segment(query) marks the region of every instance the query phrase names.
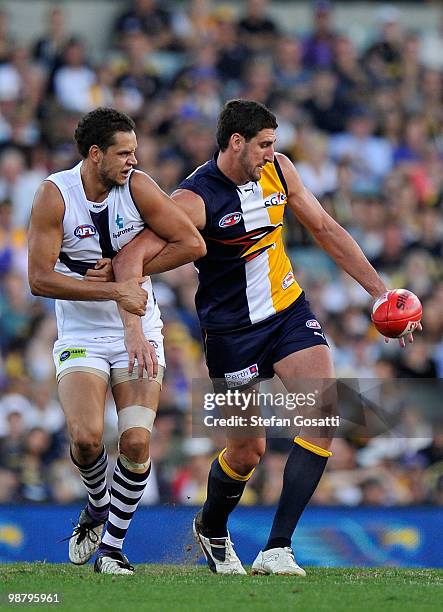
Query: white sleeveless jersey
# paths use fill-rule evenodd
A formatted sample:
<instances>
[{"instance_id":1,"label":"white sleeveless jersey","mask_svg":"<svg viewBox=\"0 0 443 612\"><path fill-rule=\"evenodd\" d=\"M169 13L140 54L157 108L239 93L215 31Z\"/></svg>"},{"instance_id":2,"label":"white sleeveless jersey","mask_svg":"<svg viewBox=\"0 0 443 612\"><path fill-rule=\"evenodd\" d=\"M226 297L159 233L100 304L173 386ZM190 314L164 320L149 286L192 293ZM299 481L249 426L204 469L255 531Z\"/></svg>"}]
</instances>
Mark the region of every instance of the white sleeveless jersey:
<instances>
[{"instance_id":1,"label":"white sleeveless jersey","mask_svg":"<svg viewBox=\"0 0 443 612\"><path fill-rule=\"evenodd\" d=\"M47 179L57 186L64 200L63 237L60 254L54 269L58 272L76 279L83 279L88 269L94 267L97 260L103 257L112 257L146 226L131 196L128 179L123 187L113 187L104 201L100 203L88 201L83 186L80 173L81 163L69 170L50 175ZM123 336L124 332L123 326L115 301L82 301L56 300L56 316L59 339L64 338ZM160 312L153 294L151 281L147 280L142 286L148 293L148 302L145 316L141 319L145 333L155 328L162 328Z\"/></svg>"}]
</instances>

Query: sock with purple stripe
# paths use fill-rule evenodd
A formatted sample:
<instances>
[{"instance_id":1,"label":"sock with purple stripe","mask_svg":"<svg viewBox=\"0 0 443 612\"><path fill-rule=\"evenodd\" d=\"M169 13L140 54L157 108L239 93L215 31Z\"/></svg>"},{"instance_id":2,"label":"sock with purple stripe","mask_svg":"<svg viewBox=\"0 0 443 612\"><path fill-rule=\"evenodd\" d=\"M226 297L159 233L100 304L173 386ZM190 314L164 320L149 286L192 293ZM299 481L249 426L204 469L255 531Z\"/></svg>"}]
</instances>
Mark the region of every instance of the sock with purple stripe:
<instances>
[{"instance_id":1,"label":"sock with purple stripe","mask_svg":"<svg viewBox=\"0 0 443 612\"><path fill-rule=\"evenodd\" d=\"M106 552L119 551L122 549L124 540L134 513L143 494L149 477L151 464L144 473L136 473L129 470L122 464L119 456L116 464L113 476L111 489L110 502L110 507L107 526L99 548L99 554Z\"/></svg>"},{"instance_id":2,"label":"sock with purple stripe","mask_svg":"<svg viewBox=\"0 0 443 612\"><path fill-rule=\"evenodd\" d=\"M98 457L90 465L81 465L74 459L71 448L71 459L78 469L80 473L83 482L88 492L88 503L87 510L92 519L99 521L106 520L109 511L110 497L106 482L106 478L108 463L108 457L105 447L103 447Z\"/></svg>"}]
</instances>

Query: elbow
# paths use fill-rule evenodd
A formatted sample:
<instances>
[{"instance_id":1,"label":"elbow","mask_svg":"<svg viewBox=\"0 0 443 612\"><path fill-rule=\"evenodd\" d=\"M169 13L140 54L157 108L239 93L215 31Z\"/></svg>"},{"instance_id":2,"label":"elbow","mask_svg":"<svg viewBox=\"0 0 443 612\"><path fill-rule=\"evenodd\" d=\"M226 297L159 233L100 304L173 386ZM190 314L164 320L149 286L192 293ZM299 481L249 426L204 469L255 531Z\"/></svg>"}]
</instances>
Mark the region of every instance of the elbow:
<instances>
[{"instance_id":1,"label":"elbow","mask_svg":"<svg viewBox=\"0 0 443 612\"><path fill-rule=\"evenodd\" d=\"M310 229L311 233L315 240L319 245L324 246L328 243L329 237L329 233L326 227L320 226L321 227L317 227Z\"/></svg>"},{"instance_id":2,"label":"elbow","mask_svg":"<svg viewBox=\"0 0 443 612\"><path fill-rule=\"evenodd\" d=\"M44 296L44 292L43 283L42 283L40 278L36 275L31 275L31 273L28 277L28 280L31 293L34 296Z\"/></svg>"},{"instance_id":3,"label":"elbow","mask_svg":"<svg viewBox=\"0 0 443 612\"><path fill-rule=\"evenodd\" d=\"M191 258L192 256L191 262L201 258L205 256L207 251L205 242L199 233L193 237L192 242L190 245Z\"/></svg>"},{"instance_id":4,"label":"elbow","mask_svg":"<svg viewBox=\"0 0 443 612\"><path fill-rule=\"evenodd\" d=\"M125 252L122 249L112 260L112 267L115 279L118 280L120 277L121 272L124 265Z\"/></svg>"},{"instance_id":5,"label":"elbow","mask_svg":"<svg viewBox=\"0 0 443 612\"><path fill-rule=\"evenodd\" d=\"M320 219L318 223L314 226L310 228L312 234L317 243L319 243L322 247L326 247L332 243L338 226L334 221L331 225L331 221L329 219Z\"/></svg>"}]
</instances>

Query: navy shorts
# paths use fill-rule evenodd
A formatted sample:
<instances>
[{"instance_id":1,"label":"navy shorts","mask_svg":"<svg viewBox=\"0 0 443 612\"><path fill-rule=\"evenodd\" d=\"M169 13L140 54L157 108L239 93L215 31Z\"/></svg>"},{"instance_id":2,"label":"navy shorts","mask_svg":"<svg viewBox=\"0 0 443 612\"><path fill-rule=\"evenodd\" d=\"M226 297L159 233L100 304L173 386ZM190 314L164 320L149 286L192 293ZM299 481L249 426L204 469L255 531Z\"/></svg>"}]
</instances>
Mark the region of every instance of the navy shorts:
<instances>
[{"instance_id":1,"label":"navy shorts","mask_svg":"<svg viewBox=\"0 0 443 612\"><path fill-rule=\"evenodd\" d=\"M283 311L263 321L242 329L231 331L216 331L202 330L207 365L211 379L225 382L227 388L236 388L249 386L259 381L254 379L268 379L274 376L274 364L292 353L317 345L328 345L320 324L311 310L303 292L292 305Z\"/></svg>"}]
</instances>

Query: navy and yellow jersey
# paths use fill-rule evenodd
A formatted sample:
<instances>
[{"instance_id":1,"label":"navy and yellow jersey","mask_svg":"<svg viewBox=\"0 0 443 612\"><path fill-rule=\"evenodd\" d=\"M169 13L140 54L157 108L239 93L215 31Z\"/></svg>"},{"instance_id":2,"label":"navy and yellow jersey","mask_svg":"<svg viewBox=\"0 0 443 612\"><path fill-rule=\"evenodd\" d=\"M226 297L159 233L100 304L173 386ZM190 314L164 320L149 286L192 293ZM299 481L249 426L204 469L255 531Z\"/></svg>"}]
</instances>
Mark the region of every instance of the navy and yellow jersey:
<instances>
[{"instance_id":1,"label":"navy and yellow jersey","mask_svg":"<svg viewBox=\"0 0 443 612\"><path fill-rule=\"evenodd\" d=\"M223 174L217 167L216 156L182 181L178 188L190 190L203 198L206 210L206 226L201 232L206 242L207 254L195 263L199 273L199 288L196 295L196 306L201 325L204 329L216 331L231 330L249 326L281 312L295 302L303 291L294 276L290 260L286 254L282 237L283 219L287 195L286 183L277 160L264 166L260 180L238 186Z\"/></svg>"}]
</instances>

